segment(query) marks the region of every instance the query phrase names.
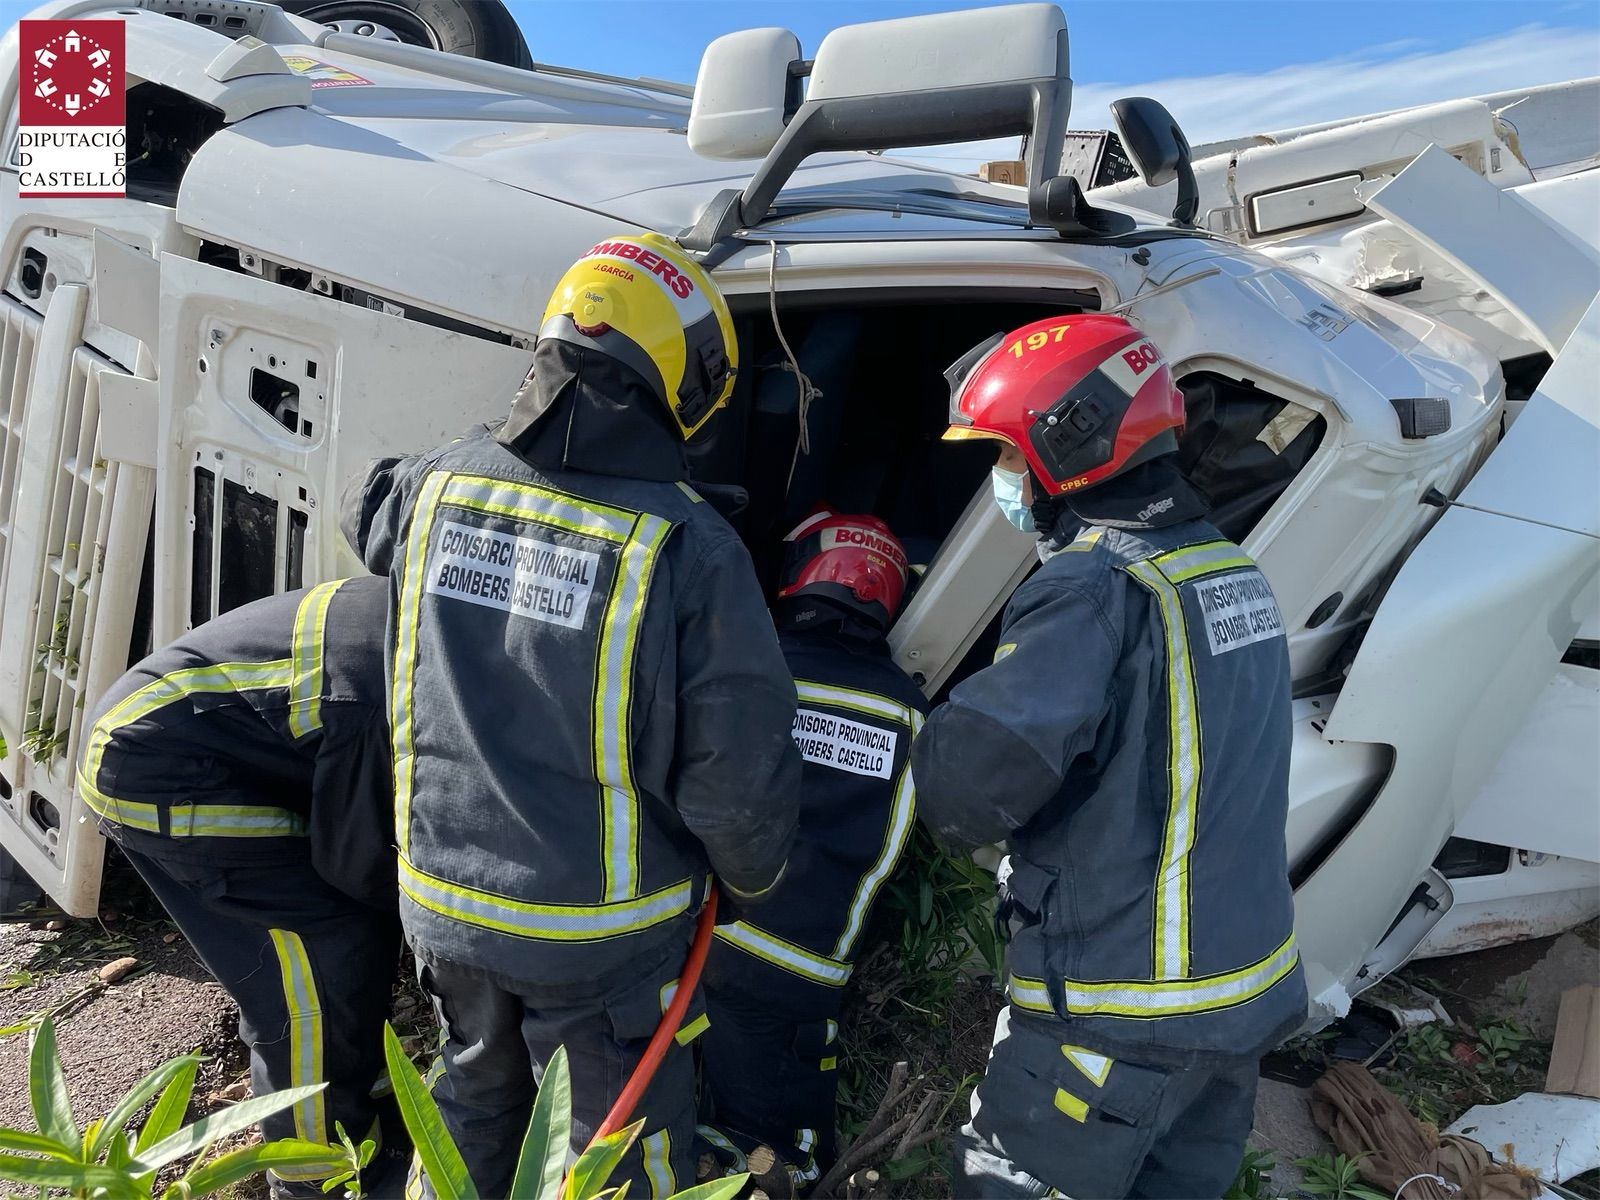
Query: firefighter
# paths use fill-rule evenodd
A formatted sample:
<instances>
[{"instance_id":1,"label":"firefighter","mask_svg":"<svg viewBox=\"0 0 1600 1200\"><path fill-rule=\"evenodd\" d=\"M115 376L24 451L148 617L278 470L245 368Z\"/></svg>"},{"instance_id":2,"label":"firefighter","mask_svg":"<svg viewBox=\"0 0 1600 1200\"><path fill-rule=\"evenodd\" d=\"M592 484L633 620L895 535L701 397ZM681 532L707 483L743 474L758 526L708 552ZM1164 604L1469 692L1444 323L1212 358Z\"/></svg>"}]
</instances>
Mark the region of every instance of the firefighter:
<instances>
[{"instance_id":1,"label":"firefighter","mask_svg":"<svg viewBox=\"0 0 1600 1200\"><path fill-rule=\"evenodd\" d=\"M1281 615L1260 569L1206 521L1206 506L1173 465L1184 402L1157 347L1121 316L1089 314L1042 320L977 347L953 367L949 438L998 441L993 491L1012 524L1037 532L1041 567L1018 588L1005 611L993 664L963 681L931 716L912 753L924 820L944 844L968 848L1006 839L1009 856L1001 870L1002 913L1009 926L1008 1001L956 1152L968 1195L1013 1196L1219 1197L1233 1179L1252 1122L1259 1058L1304 1020L1307 994L1295 944L1285 845L1290 735L1289 669Z\"/></svg>"},{"instance_id":2,"label":"firefighter","mask_svg":"<svg viewBox=\"0 0 1600 1200\"><path fill-rule=\"evenodd\" d=\"M731 527L687 484L687 442L729 399L738 352L727 306L709 275L665 237L647 233L599 242L561 278L542 318L531 369L506 421L419 456L376 462L346 497L345 532L373 572L390 575L398 598L391 649L401 917L446 1036L435 1095L481 1195L506 1195L539 1079L555 1048L565 1045L572 1077L573 1153L583 1148L630 1076L672 996L714 870L728 915L772 886L783 868L795 826L800 760L790 738L796 697L746 551ZM637 1112L645 1128L611 1182L632 1181L631 1194L664 1196L693 1177L693 1039L706 1024L699 996Z\"/></svg>"},{"instance_id":3,"label":"firefighter","mask_svg":"<svg viewBox=\"0 0 1600 1200\"><path fill-rule=\"evenodd\" d=\"M786 1160L793 1188L813 1184L834 1159L834 1108L843 994L874 900L895 868L914 826L915 791L909 768L910 746L926 709L922 694L890 658L886 636L908 584L906 554L884 521L868 515L836 515L824 510L788 534L783 577L775 608L781 645L800 699L792 736L803 758L799 829L784 880L763 903L747 908L744 920L719 927L705 973L710 1027L702 1043L702 1084L712 1127L741 1152L765 1144Z\"/></svg>"},{"instance_id":4,"label":"firefighter","mask_svg":"<svg viewBox=\"0 0 1600 1200\"><path fill-rule=\"evenodd\" d=\"M326 1081L326 1090L260 1122L264 1138L336 1142L338 1124L355 1140L378 1135L376 1091L384 1078L382 1037L399 959L384 637L389 588L366 576L256 601L205 623L139 663L110 688L100 703L79 767L78 791L240 1009L240 1036L250 1047L254 1095ZM285 1171L270 1182L275 1197L321 1197L320 1174ZM379 1164L405 1162L397 1125L387 1123L391 1146ZM383 1195L383 1182L368 1175L367 1191Z\"/></svg>"}]
</instances>

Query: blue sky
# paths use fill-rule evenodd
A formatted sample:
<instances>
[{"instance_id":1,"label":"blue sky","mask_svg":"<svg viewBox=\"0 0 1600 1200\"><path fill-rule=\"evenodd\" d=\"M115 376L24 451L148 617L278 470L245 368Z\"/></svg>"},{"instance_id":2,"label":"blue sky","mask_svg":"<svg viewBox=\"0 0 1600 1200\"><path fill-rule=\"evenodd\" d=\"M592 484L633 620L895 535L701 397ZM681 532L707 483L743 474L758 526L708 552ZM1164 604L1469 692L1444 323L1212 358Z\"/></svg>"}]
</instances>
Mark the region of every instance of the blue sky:
<instances>
[{"instance_id":1,"label":"blue sky","mask_svg":"<svg viewBox=\"0 0 1600 1200\"><path fill-rule=\"evenodd\" d=\"M1233 0L1065 0L1075 85L1074 126L1104 127L1111 98L1143 92L1167 103L1194 143L1543 82L1600 74L1600 1L1583 0ZM979 0L509 0L535 59L611 72L692 81L704 44L726 31L779 24L795 31L808 55L829 29L841 24L981 5ZM974 145L921 152L917 157L963 161L1005 156L1002 145Z\"/></svg>"}]
</instances>

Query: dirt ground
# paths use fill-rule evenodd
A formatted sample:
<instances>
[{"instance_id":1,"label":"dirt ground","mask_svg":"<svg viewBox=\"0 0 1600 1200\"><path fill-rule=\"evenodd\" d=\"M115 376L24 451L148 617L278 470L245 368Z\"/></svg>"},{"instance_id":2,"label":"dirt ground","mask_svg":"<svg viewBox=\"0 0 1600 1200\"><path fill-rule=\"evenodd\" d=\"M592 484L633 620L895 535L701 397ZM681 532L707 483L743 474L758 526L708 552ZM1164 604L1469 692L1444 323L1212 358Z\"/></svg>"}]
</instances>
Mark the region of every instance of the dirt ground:
<instances>
[{"instance_id":1,"label":"dirt ground","mask_svg":"<svg viewBox=\"0 0 1600 1200\"><path fill-rule=\"evenodd\" d=\"M49 1011L54 1017L60 1052L79 1124L106 1113L123 1093L154 1066L171 1057L196 1050L207 1056L196 1082L195 1097L203 1099L219 1092L247 1071L247 1055L237 1039L237 1017L231 1001L138 881L118 876L109 881L100 921L67 921L59 932L20 925L0 925L0 1030L9 1034L0 1038L0 1126L33 1129L27 1089L28 1040L25 1030L11 1031ZM102 967L125 956L137 959L138 967L122 981L107 987L96 975Z\"/></svg>"}]
</instances>

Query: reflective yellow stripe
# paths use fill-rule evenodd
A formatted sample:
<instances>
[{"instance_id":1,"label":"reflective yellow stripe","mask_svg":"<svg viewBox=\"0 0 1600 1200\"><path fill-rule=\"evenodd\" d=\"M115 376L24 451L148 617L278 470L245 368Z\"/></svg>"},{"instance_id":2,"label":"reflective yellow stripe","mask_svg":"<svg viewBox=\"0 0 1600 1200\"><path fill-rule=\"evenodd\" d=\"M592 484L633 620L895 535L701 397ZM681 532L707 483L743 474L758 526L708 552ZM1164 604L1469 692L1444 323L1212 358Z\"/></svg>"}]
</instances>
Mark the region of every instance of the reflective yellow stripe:
<instances>
[{"instance_id":1,"label":"reflective yellow stripe","mask_svg":"<svg viewBox=\"0 0 1600 1200\"><path fill-rule=\"evenodd\" d=\"M1068 1015L1099 1015L1135 1018L1154 1018L1210 1012L1237 1006L1261 996L1292 972L1299 958L1293 934L1274 951L1259 961L1233 971L1175 981L1063 981L1063 997ZM1012 975L1008 987L1012 1004L1035 1011L1052 1012L1044 982Z\"/></svg>"},{"instance_id":2,"label":"reflective yellow stripe","mask_svg":"<svg viewBox=\"0 0 1600 1200\"><path fill-rule=\"evenodd\" d=\"M578 941L598 940L642 930L682 914L689 909L694 893L693 881L686 880L653 893L620 903L588 905L553 905L529 903L454 884L431 876L402 858L399 867L401 892L410 900L431 911L476 926L523 937L553 940Z\"/></svg>"},{"instance_id":3,"label":"reflective yellow stripe","mask_svg":"<svg viewBox=\"0 0 1600 1200\"><path fill-rule=\"evenodd\" d=\"M638 798L632 770L631 721L634 667L645 604L659 552L673 525L658 517L640 514L621 552L618 570L600 632L593 714L595 773L600 785L604 885L602 896L608 902L626 900L638 895L640 867Z\"/></svg>"},{"instance_id":4,"label":"reflective yellow stripe","mask_svg":"<svg viewBox=\"0 0 1600 1200\"><path fill-rule=\"evenodd\" d=\"M819 1069L823 1071L828 1071L835 1070L837 1066L837 1056L830 1056L821 1059Z\"/></svg>"},{"instance_id":5,"label":"reflective yellow stripe","mask_svg":"<svg viewBox=\"0 0 1600 1200\"><path fill-rule=\"evenodd\" d=\"M581 535L616 542L625 541L632 532L638 514L587 500L580 502L561 493L533 485L471 475L450 475L440 503L466 508L483 513L511 517L520 521L540 523Z\"/></svg>"},{"instance_id":6,"label":"reflective yellow stripe","mask_svg":"<svg viewBox=\"0 0 1600 1200\"><path fill-rule=\"evenodd\" d=\"M78 774L78 790L88 807L100 817L126 827L159 834L164 833L160 817L164 806L120 799L99 788L105 751L118 732L168 706L204 694L240 693L290 687L293 679L291 660L282 659L261 663L223 663L174 671L139 688L101 716L91 729ZM305 833L304 819L287 810L273 807L191 804L167 806L172 836L214 836L247 837L294 836Z\"/></svg>"},{"instance_id":7,"label":"reflective yellow stripe","mask_svg":"<svg viewBox=\"0 0 1600 1200\"><path fill-rule=\"evenodd\" d=\"M413 714L414 678L418 650L421 600L425 582L425 559L439 498L450 478L444 473L434 473L426 478L414 505L404 558L396 625L394 658L391 683L391 722L394 764L397 848L402 857L409 851L410 804L414 793L416 763Z\"/></svg>"},{"instance_id":8,"label":"reflective yellow stripe","mask_svg":"<svg viewBox=\"0 0 1600 1200\"><path fill-rule=\"evenodd\" d=\"M673 1194L676 1188L676 1179L670 1164L671 1154L670 1130L664 1128L656 1133L639 1139L643 1161L643 1168L650 1185L653 1200L665 1200Z\"/></svg>"},{"instance_id":9,"label":"reflective yellow stripe","mask_svg":"<svg viewBox=\"0 0 1600 1200\"><path fill-rule=\"evenodd\" d=\"M289 810L265 806L245 806L194 804L165 806L113 798L96 789L80 775L79 790L87 806L100 817L124 827L172 837L269 837L304 836L307 831L306 819ZM168 815L168 828L163 830L161 820L163 811Z\"/></svg>"},{"instance_id":10,"label":"reflective yellow stripe","mask_svg":"<svg viewBox=\"0 0 1600 1200\"><path fill-rule=\"evenodd\" d=\"M1162 620L1167 661L1169 737L1169 796L1162 850L1155 887L1153 943L1154 979L1161 980L1184 979L1190 974L1189 906L1190 902L1190 856L1194 847L1201 766L1199 719L1186 621L1179 592L1150 562L1134 562L1125 568L1155 595Z\"/></svg>"},{"instance_id":11,"label":"reflective yellow stripe","mask_svg":"<svg viewBox=\"0 0 1600 1200\"><path fill-rule=\"evenodd\" d=\"M998 663L1007 657L1015 651L1017 647L1017 643L1006 643L997 647L992 659L992 663Z\"/></svg>"},{"instance_id":12,"label":"reflective yellow stripe","mask_svg":"<svg viewBox=\"0 0 1600 1200\"><path fill-rule=\"evenodd\" d=\"M290 930L270 929L269 933L277 953L289 1022L290 1046L290 1087L300 1087L324 1082L322 1013L310 962L301 938ZM319 1092L293 1106L296 1135L303 1139L324 1144L328 1142L323 1093ZM287 1172L285 1178L294 1177L293 1172Z\"/></svg>"},{"instance_id":13,"label":"reflective yellow stripe","mask_svg":"<svg viewBox=\"0 0 1600 1200\"><path fill-rule=\"evenodd\" d=\"M1237 545L1224 539L1177 549L1157 556L1150 560L1171 583L1178 584L1206 574L1256 565Z\"/></svg>"},{"instance_id":14,"label":"reflective yellow stripe","mask_svg":"<svg viewBox=\"0 0 1600 1200\"><path fill-rule=\"evenodd\" d=\"M1073 1120L1081 1123L1085 1122L1088 1111L1088 1103L1059 1088L1055 1091L1054 1106Z\"/></svg>"},{"instance_id":15,"label":"reflective yellow stripe","mask_svg":"<svg viewBox=\"0 0 1600 1200\"><path fill-rule=\"evenodd\" d=\"M293 679L290 687L288 724L292 736L298 738L321 728L321 695L323 688L323 663L327 614L333 595L343 584L343 580L317 585L305 595L298 608L292 637L291 652Z\"/></svg>"},{"instance_id":16,"label":"reflective yellow stripe","mask_svg":"<svg viewBox=\"0 0 1600 1200\"><path fill-rule=\"evenodd\" d=\"M708 1029L710 1025L710 1020L707 1014L703 1013L682 1027L675 1036L675 1041L680 1045L687 1046Z\"/></svg>"},{"instance_id":17,"label":"reflective yellow stripe","mask_svg":"<svg viewBox=\"0 0 1600 1200\"><path fill-rule=\"evenodd\" d=\"M873 716L890 718L910 727L916 711L905 704L868 692L805 680L796 680L797 695L800 700L846 708Z\"/></svg>"},{"instance_id":18,"label":"reflective yellow stripe","mask_svg":"<svg viewBox=\"0 0 1600 1200\"><path fill-rule=\"evenodd\" d=\"M748 953L799 976L827 986L841 987L848 979L852 969L851 964L824 957L743 921L715 927L716 936Z\"/></svg>"},{"instance_id":19,"label":"reflective yellow stripe","mask_svg":"<svg viewBox=\"0 0 1600 1200\"><path fill-rule=\"evenodd\" d=\"M703 503L704 499L696 490L686 483L681 481L677 481L676 486L683 494L689 498L692 503Z\"/></svg>"},{"instance_id":20,"label":"reflective yellow stripe","mask_svg":"<svg viewBox=\"0 0 1600 1200\"><path fill-rule=\"evenodd\" d=\"M831 956L839 960L849 960L855 943L863 929L866 917L877 894L901 857L914 825L915 803L915 787L908 756L900 774L892 802L889 822L879 855L858 885L848 913L847 921ZM921 714L911 710L910 732L914 739L924 722Z\"/></svg>"}]
</instances>

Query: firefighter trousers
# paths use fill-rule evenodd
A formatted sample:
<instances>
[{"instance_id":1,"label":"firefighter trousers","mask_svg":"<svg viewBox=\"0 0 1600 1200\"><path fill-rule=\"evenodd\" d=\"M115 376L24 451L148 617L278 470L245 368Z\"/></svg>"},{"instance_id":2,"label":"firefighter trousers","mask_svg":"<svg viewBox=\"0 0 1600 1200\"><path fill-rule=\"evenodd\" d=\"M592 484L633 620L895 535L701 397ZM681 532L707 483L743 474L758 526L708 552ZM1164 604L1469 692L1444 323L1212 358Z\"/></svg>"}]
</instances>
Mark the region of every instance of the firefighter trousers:
<instances>
[{"instance_id":1,"label":"firefighter trousers","mask_svg":"<svg viewBox=\"0 0 1600 1200\"><path fill-rule=\"evenodd\" d=\"M419 983L432 1000L441 1029L440 1069L432 1073L432 1094L481 1196L508 1195L540 1080L555 1049L565 1047L571 1081L572 1117L569 1163L584 1149L636 1068L671 999L687 948L675 940L668 955L633 972L622 983L546 987L434 957L416 943ZM610 1188L629 1181L629 1197L662 1199L693 1184L694 1070L691 1042L706 1026L703 1002L695 996L683 1024L631 1118L645 1122L640 1135L609 1180ZM426 1179L414 1175L409 1194L434 1197Z\"/></svg>"},{"instance_id":2,"label":"firefighter trousers","mask_svg":"<svg viewBox=\"0 0 1600 1200\"><path fill-rule=\"evenodd\" d=\"M1123 1197L1156 1200L1215 1200L1232 1184L1253 1123L1259 1064L1255 1059L1222 1060L1181 1068L1130 1063L1075 1044L1066 1024L1009 1008L1000 1014L985 1078L973 1093L970 1120L954 1138L958 1195L992 1198L1059 1195L1081 1200Z\"/></svg>"},{"instance_id":3,"label":"firefighter trousers","mask_svg":"<svg viewBox=\"0 0 1600 1200\"><path fill-rule=\"evenodd\" d=\"M291 1137L336 1144L341 1123L352 1139L383 1138L378 1118L383 1105L374 1095L384 1091L383 1023L389 1014L400 949L399 918L361 904L321 879L305 854L238 866L156 856L124 847L124 852L215 977L239 1006L239 1036L250 1048L252 1094L259 1096L297 1086L326 1081L326 1090L260 1122L266 1140ZM321 1197L319 1183L292 1177L272 1180L274 1196ZM403 1130L390 1124L388 1154L373 1160L376 1168L402 1150ZM368 1192L383 1195L379 1184L369 1177ZM398 1181L387 1194L400 1193Z\"/></svg>"},{"instance_id":4,"label":"firefighter trousers","mask_svg":"<svg viewBox=\"0 0 1600 1200\"><path fill-rule=\"evenodd\" d=\"M825 989L803 980L787 987L778 973L753 962L739 949L718 943L710 951L718 971L708 967L707 1010L711 1022L702 1040L703 1104L706 1123L744 1152L764 1143L785 1159L798 1189L813 1184L832 1163L835 1153L835 1099L838 1071L838 1025L844 989ZM769 986L762 990L731 986L731 981L743 977Z\"/></svg>"}]
</instances>

